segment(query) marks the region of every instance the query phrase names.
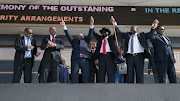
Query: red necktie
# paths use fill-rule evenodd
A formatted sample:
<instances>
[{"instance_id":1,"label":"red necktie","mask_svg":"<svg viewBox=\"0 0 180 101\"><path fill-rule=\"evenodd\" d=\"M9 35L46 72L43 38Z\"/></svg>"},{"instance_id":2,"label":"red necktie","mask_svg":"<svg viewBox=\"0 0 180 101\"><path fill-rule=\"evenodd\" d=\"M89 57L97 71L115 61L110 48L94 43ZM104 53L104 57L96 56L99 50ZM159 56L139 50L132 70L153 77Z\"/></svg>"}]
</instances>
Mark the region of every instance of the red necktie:
<instances>
[{"instance_id":1,"label":"red necktie","mask_svg":"<svg viewBox=\"0 0 180 101\"><path fill-rule=\"evenodd\" d=\"M54 35L51 37L53 37L52 40L53 43L54 39Z\"/></svg>"},{"instance_id":2,"label":"red necktie","mask_svg":"<svg viewBox=\"0 0 180 101\"><path fill-rule=\"evenodd\" d=\"M105 56L106 52L106 39L105 37L103 44L103 53Z\"/></svg>"},{"instance_id":3,"label":"red necktie","mask_svg":"<svg viewBox=\"0 0 180 101\"><path fill-rule=\"evenodd\" d=\"M93 48L93 55L95 51Z\"/></svg>"}]
</instances>

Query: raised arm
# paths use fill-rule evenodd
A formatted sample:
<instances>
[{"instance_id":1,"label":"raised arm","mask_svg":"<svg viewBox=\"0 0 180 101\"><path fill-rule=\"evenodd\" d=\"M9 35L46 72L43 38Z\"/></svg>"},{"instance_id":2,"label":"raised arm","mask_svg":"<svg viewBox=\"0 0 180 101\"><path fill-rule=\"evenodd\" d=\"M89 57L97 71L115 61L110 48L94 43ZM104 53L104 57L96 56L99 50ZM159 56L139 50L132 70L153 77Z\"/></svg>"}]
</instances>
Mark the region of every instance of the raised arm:
<instances>
[{"instance_id":1,"label":"raised arm","mask_svg":"<svg viewBox=\"0 0 180 101\"><path fill-rule=\"evenodd\" d=\"M114 26L115 26L116 35L119 36L119 35L123 38L125 38L125 35L128 35L124 32L120 31L118 27L117 28L117 24L114 18L112 17L114 16L111 16L110 21L113 25Z\"/></svg>"},{"instance_id":2,"label":"raised arm","mask_svg":"<svg viewBox=\"0 0 180 101\"><path fill-rule=\"evenodd\" d=\"M90 42L93 34L94 24L94 19L91 15L90 22L90 27L89 32L87 38L88 44Z\"/></svg>"},{"instance_id":3,"label":"raised arm","mask_svg":"<svg viewBox=\"0 0 180 101\"><path fill-rule=\"evenodd\" d=\"M155 19L152 25L152 27L150 31L151 32L145 33L146 37L147 38L151 40L155 38L154 37L155 30L158 25L159 21L156 19Z\"/></svg>"},{"instance_id":4,"label":"raised arm","mask_svg":"<svg viewBox=\"0 0 180 101\"><path fill-rule=\"evenodd\" d=\"M72 44L73 38L68 31L64 21L63 22L63 18L61 24L62 25L65 33L70 43Z\"/></svg>"}]
</instances>

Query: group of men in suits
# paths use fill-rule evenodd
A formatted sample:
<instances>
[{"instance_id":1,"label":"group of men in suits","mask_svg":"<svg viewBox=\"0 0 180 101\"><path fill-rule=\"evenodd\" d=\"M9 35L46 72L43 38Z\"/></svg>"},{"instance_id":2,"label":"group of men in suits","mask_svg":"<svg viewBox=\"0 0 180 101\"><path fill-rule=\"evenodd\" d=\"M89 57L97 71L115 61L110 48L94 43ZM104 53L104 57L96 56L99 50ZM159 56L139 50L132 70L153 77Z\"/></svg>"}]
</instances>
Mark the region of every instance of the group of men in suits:
<instances>
[{"instance_id":1,"label":"group of men in suits","mask_svg":"<svg viewBox=\"0 0 180 101\"><path fill-rule=\"evenodd\" d=\"M16 38L14 45L14 46L16 50L14 61L14 71L12 83L19 83L22 73L23 70L24 72L24 82L27 83L31 83L32 81L32 71L34 60L34 55L39 56L40 54L41 53L37 51L36 41L32 36L33 34L32 29L28 28L27 27L24 31L24 36ZM42 83L53 82L57 82L57 66L59 66L61 61L61 58L60 49L64 49L64 45L63 41L61 37L56 35L56 28L54 27L50 27L49 30L50 35L43 37L42 41L41 46L40 45L41 50L45 50L44 53L43 57L40 64L38 72L39 76L39 82Z\"/></svg>"},{"instance_id":2,"label":"group of men in suits","mask_svg":"<svg viewBox=\"0 0 180 101\"><path fill-rule=\"evenodd\" d=\"M157 71L158 77L158 82L161 83L166 83L166 75L168 75L169 81L171 83L177 83L176 77L175 66L174 68L175 59L172 47L171 42L169 38L164 36L165 28L162 26L158 26L159 21L156 18L154 21L151 29L150 32L146 33L142 32L143 33L138 33L138 29L137 26L133 26L130 28L130 32L124 32L120 31L114 18L112 18L111 21L115 26L115 27L117 34L125 40L124 45L124 56L126 57L127 65L127 77L126 82L129 83L134 83L134 72L136 75L136 82L139 83L143 83L144 81L144 59L147 58L151 58L151 54L148 48L147 39L149 39L152 43L154 50L154 60ZM157 34L154 34L156 30Z\"/></svg>"},{"instance_id":3,"label":"group of men in suits","mask_svg":"<svg viewBox=\"0 0 180 101\"><path fill-rule=\"evenodd\" d=\"M151 41L154 48L154 60L157 70L159 83L166 83L166 73L168 76L170 83L176 83L176 75L174 66L175 60L173 51L171 43L169 38L164 36L164 32L165 30L163 26L158 26L159 21L156 19L154 21L150 32L144 33L145 32L138 33L138 27L133 25L130 29L130 32L124 32L120 31L114 18L111 16L110 22L115 26L115 30L118 36L122 37L124 40L124 57L126 58L127 66L127 76L126 83L134 83L134 76L136 73L136 83L144 83L144 58L151 58L151 54L148 47L147 38ZM71 67L71 75L72 83L78 83L79 78L78 74L80 67L82 72L82 83L89 83L89 76L90 72L89 61L91 59L94 61L98 59L99 65L99 70L97 71L97 75L98 83L104 83L106 74L107 74L109 84L110 83L114 83L115 79L115 64L114 60L118 55L117 48L115 44L115 34L111 35L111 31L108 28L104 27L100 30L101 35L97 34L94 29L94 19L92 16L90 19L90 27L88 36L86 37L81 33L77 34L77 38L73 38L68 31L64 21L62 20L61 24L68 39L72 46ZM42 42L40 46L41 50L45 50L42 60L40 64L38 74L39 72L39 82L42 83L53 82L57 82L57 68L60 64L62 59L61 58L60 50L64 49L64 45L63 41L61 37L56 35L56 27L50 27L49 30L50 35L43 37ZM26 83L30 83L32 78L32 70L34 58L34 55L38 56L41 54L37 50L35 38L31 38L33 33L31 28L26 28L24 32L25 35L22 37L18 37L15 41L14 46L16 50L14 62L14 68L13 83L19 83L22 72L24 69L24 80ZM88 49L89 44L93 35L97 40L97 46L95 51L92 56ZM154 34L156 30L158 34Z\"/></svg>"}]
</instances>

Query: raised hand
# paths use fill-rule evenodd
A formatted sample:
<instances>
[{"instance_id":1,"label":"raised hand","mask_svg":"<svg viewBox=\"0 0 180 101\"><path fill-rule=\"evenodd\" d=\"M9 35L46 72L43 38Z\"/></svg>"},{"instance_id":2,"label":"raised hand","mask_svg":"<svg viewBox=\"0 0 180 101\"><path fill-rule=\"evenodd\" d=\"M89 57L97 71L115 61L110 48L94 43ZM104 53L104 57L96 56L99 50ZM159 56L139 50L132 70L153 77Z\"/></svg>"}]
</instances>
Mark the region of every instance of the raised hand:
<instances>
[{"instance_id":1,"label":"raised hand","mask_svg":"<svg viewBox=\"0 0 180 101\"><path fill-rule=\"evenodd\" d=\"M159 22L156 18L153 23L154 26L152 27L155 28L158 26Z\"/></svg>"},{"instance_id":2,"label":"raised hand","mask_svg":"<svg viewBox=\"0 0 180 101\"><path fill-rule=\"evenodd\" d=\"M60 23L60 26L61 24L64 28L66 26L64 20L62 19Z\"/></svg>"},{"instance_id":3,"label":"raised hand","mask_svg":"<svg viewBox=\"0 0 180 101\"><path fill-rule=\"evenodd\" d=\"M90 20L90 24L92 27L94 23L94 19L91 15Z\"/></svg>"},{"instance_id":4,"label":"raised hand","mask_svg":"<svg viewBox=\"0 0 180 101\"><path fill-rule=\"evenodd\" d=\"M113 25L115 22L115 18L114 20L113 16L111 16L110 21Z\"/></svg>"}]
</instances>

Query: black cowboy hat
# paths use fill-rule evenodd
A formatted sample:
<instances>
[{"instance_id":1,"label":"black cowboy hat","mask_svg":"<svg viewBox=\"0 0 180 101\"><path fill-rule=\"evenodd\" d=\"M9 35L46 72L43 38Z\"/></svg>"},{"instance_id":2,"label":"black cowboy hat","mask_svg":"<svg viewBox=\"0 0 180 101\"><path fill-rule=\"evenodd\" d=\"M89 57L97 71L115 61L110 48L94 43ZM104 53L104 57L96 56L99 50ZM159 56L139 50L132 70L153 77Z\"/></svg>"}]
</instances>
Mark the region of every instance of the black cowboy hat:
<instances>
[{"instance_id":1,"label":"black cowboy hat","mask_svg":"<svg viewBox=\"0 0 180 101\"><path fill-rule=\"evenodd\" d=\"M111 32L108 28L104 27L100 30L101 35L102 34L103 29L104 31L109 33L110 36Z\"/></svg>"}]
</instances>

